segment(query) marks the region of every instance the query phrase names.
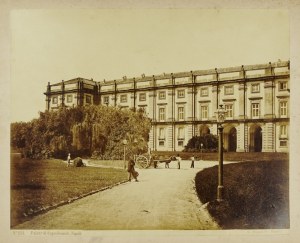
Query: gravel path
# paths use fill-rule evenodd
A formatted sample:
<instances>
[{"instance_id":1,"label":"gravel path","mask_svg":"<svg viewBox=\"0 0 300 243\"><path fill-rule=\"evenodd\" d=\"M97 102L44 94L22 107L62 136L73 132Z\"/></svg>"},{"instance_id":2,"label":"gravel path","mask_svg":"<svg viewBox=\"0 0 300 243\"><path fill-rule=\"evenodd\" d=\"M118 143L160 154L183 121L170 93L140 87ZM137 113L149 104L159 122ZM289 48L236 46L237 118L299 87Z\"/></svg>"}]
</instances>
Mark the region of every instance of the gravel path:
<instances>
[{"instance_id":1,"label":"gravel path","mask_svg":"<svg viewBox=\"0 0 300 243\"><path fill-rule=\"evenodd\" d=\"M176 169L177 163L171 161L169 169L165 169L163 164L159 164L158 169L148 169L138 170L139 174L139 182L129 182L95 194L48 212L42 215L37 216L33 219L17 226L16 228L23 229L61 229L94 230L104 230L108 229L115 230L145 230L180 230L219 229L218 225L213 221L208 213L201 204L197 197L194 186L194 179L197 172L203 168L212 166L217 163L211 162L196 161L194 169L189 168L191 162L187 161L182 161L180 170Z\"/></svg>"}]
</instances>

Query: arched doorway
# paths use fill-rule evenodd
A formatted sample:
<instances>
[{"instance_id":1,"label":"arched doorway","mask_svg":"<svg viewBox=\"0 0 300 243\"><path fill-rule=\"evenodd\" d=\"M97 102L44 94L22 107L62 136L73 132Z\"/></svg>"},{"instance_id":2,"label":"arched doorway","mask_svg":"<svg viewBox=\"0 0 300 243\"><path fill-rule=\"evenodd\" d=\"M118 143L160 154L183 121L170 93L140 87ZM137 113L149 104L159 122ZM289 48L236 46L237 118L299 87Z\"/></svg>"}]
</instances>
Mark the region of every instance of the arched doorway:
<instances>
[{"instance_id":1,"label":"arched doorway","mask_svg":"<svg viewBox=\"0 0 300 243\"><path fill-rule=\"evenodd\" d=\"M224 128L224 139L223 137L224 147L225 151L232 152L236 152L237 146L237 131L235 127L231 126Z\"/></svg>"},{"instance_id":2,"label":"arched doorway","mask_svg":"<svg viewBox=\"0 0 300 243\"><path fill-rule=\"evenodd\" d=\"M199 130L200 136L203 136L207 134L210 134L210 130L208 126L206 125L202 125Z\"/></svg>"},{"instance_id":3,"label":"arched doorway","mask_svg":"<svg viewBox=\"0 0 300 243\"><path fill-rule=\"evenodd\" d=\"M252 152L261 152L262 150L262 128L258 125L254 125L250 127L250 142L249 151Z\"/></svg>"},{"instance_id":4,"label":"arched doorway","mask_svg":"<svg viewBox=\"0 0 300 243\"><path fill-rule=\"evenodd\" d=\"M236 152L237 144L237 131L235 127L232 127L229 132L228 137L228 151L231 152Z\"/></svg>"}]
</instances>

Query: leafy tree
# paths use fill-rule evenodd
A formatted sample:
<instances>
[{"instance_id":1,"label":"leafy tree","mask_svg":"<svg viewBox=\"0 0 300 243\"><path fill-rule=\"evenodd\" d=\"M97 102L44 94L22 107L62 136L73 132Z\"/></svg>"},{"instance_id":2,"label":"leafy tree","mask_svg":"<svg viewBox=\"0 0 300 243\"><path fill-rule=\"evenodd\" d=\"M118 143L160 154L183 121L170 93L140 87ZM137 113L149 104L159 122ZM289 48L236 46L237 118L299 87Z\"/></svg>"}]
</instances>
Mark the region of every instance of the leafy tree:
<instances>
[{"instance_id":1,"label":"leafy tree","mask_svg":"<svg viewBox=\"0 0 300 243\"><path fill-rule=\"evenodd\" d=\"M122 158L123 154L123 139L127 139L129 142L127 146L128 152L130 156L134 153L139 153L147 151L148 134L151 126L150 121L146 116L144 112L140 110L136 112L128 109L121 109L117 107L97 106L84 106L86 107L62 108L56 111L52 111L40 112L40 117L27 123L11 123L11 146L23 151L24 156L32 158L43 158L51 156L64 158L69 151L75 156L90 156L94 154L101 158L109 159ZM138 139L137 145L132 138Z\"/></svg>"},{"instance_id":2,"label":"leafy tree","mask_svg":"<svg viewBox=\"0 0 300 243\"><path fill-rule=\"evenodd\" d=\"M17 122L11 124L11 143L12 147L21 149L25 147L26 145L26 140L27 134L28 124L24 122Z\"/></svg>"}]
</instances>

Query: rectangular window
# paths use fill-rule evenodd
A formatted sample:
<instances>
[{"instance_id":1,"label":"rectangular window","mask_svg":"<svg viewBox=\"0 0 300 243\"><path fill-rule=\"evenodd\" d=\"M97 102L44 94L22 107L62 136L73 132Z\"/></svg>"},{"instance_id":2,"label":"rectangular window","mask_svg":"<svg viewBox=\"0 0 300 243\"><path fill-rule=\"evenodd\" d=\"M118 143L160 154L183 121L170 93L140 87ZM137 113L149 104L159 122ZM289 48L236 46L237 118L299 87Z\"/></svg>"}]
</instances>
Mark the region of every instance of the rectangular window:
<instances>
[{"instance_id":1,"label":"rectangular window","mask_svg":"<svg viewBox=\"0 0 300 243\"><path fill-rule=\"evenodd\" d=\"M200 92L200 96L203 97L209 96L208 95L208 88L201 88Z\"/></svg>"},{"instance_id":2,"label":"rectangular window","mask_svg":"<svg viewBox=\"0 0 300 243\"><path fill-rule=\"evenodd\" d=\"M72 101L73 96L71 95L67 95L67 103L71 103Z\"/></svg>"},{"instance_id":3,"label":"rectangular window","mask_svg":"<svg viewBox=\"0 0 300 243\"><path fill-rule=\"evenodd\" d=\"M87 104L91 104L91 97L92 96L88 95L86 97L86 102Z\"/></svg>"},{"instance_id":4,"label":"rectangular window","mask_svg":"<svg viewBox=\"0 0 300 243\"><path fill-rule=\"evenodd\" d=\"M233 116L233 104L225 104L225 109L227 112L225 116L227 117L225 118L231 118L232 120Z\"/></svg>"},{"instance_id":5,"label":"rectangular window","mask_svg":"<svg viewBox=\"0 0 300 243\"><path fill-rule=\"evenodd\" d=\"M280 128L280 137L287 137L287 126L285 125L281 125Z\"/></svg>"},{"instance_id":6,"label":"rectangular window","mask_svg":"<svg viewBox=\"0 0 300 243\"><path fill-rule=\"evenodd\" d=\"M177 97L180 98L184 98L185 96L185 90L178 90L177 93Z\"/></svg>"},{"instance_id":7,"label":"rectangular window","mask_svg":"<svg viewBox=\"0 0 300 243\"><path fill-rule=\"evenodd\" d=\"M159 146L164 146L165 145L165 141L164 140L160 140L159 142Z\"/></svg>"},{"instance_id":8,"label":"rectangular window","mask_svg":"<svg viewBox=\"0 0 300 243\"><path fill-rule=\"evenodd\" d=\"M259 93L260 91L260 84L258 83L254 84L252 84L251 87L251 92L254 93Z\"/></svg>"},{"instance_id":9,"label":"rectangular window","mask_svg":"<svg viewBox=\"0 0 300 243\"><path fill-rule=\"evenodd\" d=\"M280 147L287 147L287 141L285 140L281 141L280 142Z\"/></svg>"},{"instance_id":10,"label":"rectangular window","mask_svg":"<svg viewBox=\"0 0 300 243\"><path fill-rule=\"evenodd\" d=\"M56 96L52 98L52 104L57 104L58 102L58 97Z\"/></svg>"},{"instance_id":11,"label":"rectangular window","mask_svg":"<svg viewBox=\"0 0 300 243\"><path fill-rule=\"evenodd\" d=\"M165 119L165 108L159 108L159 121L164 121Z\"/></svg>"},{"instance_id":12,"label":"rectangular window","mask_svg":"<svg viewBox=\"0 0 300 243\"><path fill-rule=\"evenodd\" d=\"M165 139L165 128L159 128L159 139Z\"/></svg>"},{"instance_id":13,"label":"rectangular window","mask_svg":"<svg viewBox=\"0 0 300 243\"><path fill-rule=\"evenodd\" d=\"M103 101L104 104L108 105L109 103L109 96L104 96Z\"/></svg>"},{"instance_id":14,"label":"rectangular window","mask_svg":"<svg viewBox=\"0 0 300 243\"><path fill-rule=\"evenodd\" d=\"M233 95L234 93L233 85L229 86L226 86L224 87L225 91L224 90L225 95Z\"/></svg>"},{"instance_id":15,"label":"rectangular window","mask_svg":"<svg viewBox=\"0 0 300 243\"><path fill-rule=\"evenodd\" d=\"M287 90L287 82L285 81L283 82L279 82L279 91L282 91Z\"/></svg>"},{"instance_id":16,"label":"rectangular window","mask_svg":"<svg viewBox=\"0 0 300 243\"><path fill-rule=\"evenodd\" d=\"M253 118L259 118L259 103L252 103L251 108L252 119Z\"/></svg>"},{"instance_id":17,"label":"rectangular window","mask_svg":"<svg viewBox=\"0 0 300 243\"><path fill-rule=\"evenodd\" d=\"M184 138L184 128L183 127L179 127L178 130L178 139L179 139L183 140Z\"/></svg>"},{"instance_id":18,"label":"rectangular window","mask_svg":"<svg viewBox=\"0 0 300 243\"><path fill-rule=\"evenodd\" d=\"M287 101L281 101L280 104L280 117L286 117L287 115Z\"/></svg>"},{"instance_id":19,"label":"rectangular window","mask_svg":"<svg viewBox=\"0 0 300 243\"><path fill-rule=\"evenodd\" d=\"M184 120L184 107L178 107L178 120Z\"/></svg>"},{"instance_id":20,"label":"rectangular window","mask_svg":"<svg viewBox=\"0 0 300 243\"><path fill-rule=\"evenodd\" d=\"M140 93L139 96L139 101L146 101L146 93Z\"/></svg>"},{"instance_id":21,"label":"rectangular window","mask_svg":"<svg viewBox=\"0 0 300 243\"><path fill-rule=\"evenodd\" d=\"M183 141L181 140L179 141L178 142L178 146L182 147L183 145Z\"/></svg>"},{"instance_id":22,"label":"rectangular window","mask_svg":"<svg viewBox=\"0 0 300 243\"><path fill-rule=\"evenodd\" d=\"M162 100L166 99L166 92L164 91L160 91L159 94L159 100Z\"/></svg>"},{"instance_id":23,"label":"rectangular window","mask_svg":"<svg viewBox=\"0 0 300 243\"><path fill-rule=\"evenodd\" d=\"M139 106L138 111L142 113L147 114L147 106L146 105L144 106Z\"/></svg>"},{"instance_id":24,"label":"rectangular window","mask_svg":"<svg viewBox=\"0 0 300 243\"><path fill-rule=\"evenodd\" d=\"M201 106L201 119L208 119L208 106Z\"/></svg>"},{"instance_id":25,"label":"rectangular window","mask_svg":"<svg viewBox=\"0 0 300 243\"><path fill-rule=\"evenodd\" d=\"M126 103L127 101L127 94L124 94L120 96L120 102L122 103Z\"/></svg>"}]
</instances>

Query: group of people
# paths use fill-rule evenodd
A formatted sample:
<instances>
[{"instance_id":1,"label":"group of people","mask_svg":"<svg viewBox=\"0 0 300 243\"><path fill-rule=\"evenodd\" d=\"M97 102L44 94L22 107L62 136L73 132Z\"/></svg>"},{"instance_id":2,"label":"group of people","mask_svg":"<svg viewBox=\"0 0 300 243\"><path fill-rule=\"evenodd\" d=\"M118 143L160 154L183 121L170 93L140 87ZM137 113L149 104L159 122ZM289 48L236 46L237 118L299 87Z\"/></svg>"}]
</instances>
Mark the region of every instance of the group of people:
<instances>
[{"instance_id":1,"label":"group of people","mask_svg":"<svg viewBox=\"0 0 300 243\"><path fill-rule=\"evenodd\" d=\"M127 170L128 172L128 181L131 181L132 177L137 183L138 181L138 179L137 178L139 174L135 169L135 163L133 159L130 159L128 162ZM180 169L181 161L182 160L178 153L176 157L175 156L177 163L177 168ZM69 167L71 164L71 156L69 152L67 159L67 166ZM195 162L194 154L191 158L191 168L194 168L194 160ZM169 161L165 162L165 168L169 168L169 163L172 161Z\"/></svg>"},{"instance_id":2,"label":"group of people","mask_svg":"<svg viewBox=\"0 0 300 243\"><path fill-rule=\"evenodd\" d=\"M180 156L179 155L178 153L177 156L175 158L177 162L177 168L180 169L181 161L182 160ZM194 155L192 155L191 160L191 166L189 167L194 168L194 163L195 159ZM172 160L168 161L166 161L165 164L165 168L169 168L169 164Z\"/></svg>"}]
</instances>

